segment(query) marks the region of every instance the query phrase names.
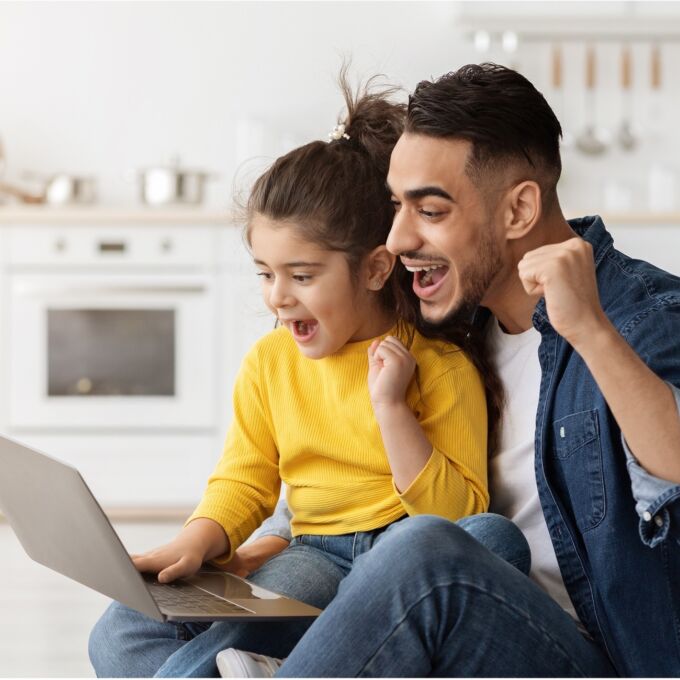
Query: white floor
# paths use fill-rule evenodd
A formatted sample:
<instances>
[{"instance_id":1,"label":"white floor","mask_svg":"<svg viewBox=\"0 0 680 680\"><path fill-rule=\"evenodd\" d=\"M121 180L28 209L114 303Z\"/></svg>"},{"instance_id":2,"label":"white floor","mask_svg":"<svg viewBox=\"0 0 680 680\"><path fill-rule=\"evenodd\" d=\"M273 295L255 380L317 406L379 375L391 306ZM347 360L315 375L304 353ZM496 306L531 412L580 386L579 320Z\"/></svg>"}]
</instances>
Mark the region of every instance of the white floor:
<instances>
[{"instance_id":1,"label":"white floor","mask_svg":"<svg viewBox=\"0 0 680 680\"><path fill-rule=\"evenodd\" d=\"M94 677L94 672L88 661L87 643L90 630L109 602L107 598L34 562L27 556L7 523L0 521L0 677ZM173 522L145 523L119 522L114 525L129 552L141 552L164 543L177 533L182 524Z\"/></svg>"}]
</instances>

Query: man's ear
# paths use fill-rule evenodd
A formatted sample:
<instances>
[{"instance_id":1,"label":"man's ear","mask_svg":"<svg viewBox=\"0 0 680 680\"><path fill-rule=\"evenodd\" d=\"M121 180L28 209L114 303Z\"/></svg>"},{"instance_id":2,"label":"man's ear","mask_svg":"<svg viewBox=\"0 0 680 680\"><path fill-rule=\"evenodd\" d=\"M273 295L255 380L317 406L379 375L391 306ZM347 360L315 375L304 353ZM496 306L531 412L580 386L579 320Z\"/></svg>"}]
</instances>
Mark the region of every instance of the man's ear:
<instances>
[{"instance_id":1,"label":"man's ear","mask_svg":"<svg viewBox=\"0 0 680 680\"><path fill-rule=\"evenodd\" d=\"M380 245L372 250L366 257L365 261L366 283L366 287L371 290L380 290L384 286L385 282L389 277L395 265L396 260L396 256L389 252L384 245Z\"/></svg>"},{"instance_id":2,"label":"man's ear","mask_svg":"<svg viewBox=\"0 0 680 680\"><path fill-rule=\"evenodd\" d=\"M541 217L542 207L542 198L540 185L532 180L526 180L514 186L505 198L503 213L506 238L510 240L518 239L528 234Z\"/></svg>"}]
</instances>

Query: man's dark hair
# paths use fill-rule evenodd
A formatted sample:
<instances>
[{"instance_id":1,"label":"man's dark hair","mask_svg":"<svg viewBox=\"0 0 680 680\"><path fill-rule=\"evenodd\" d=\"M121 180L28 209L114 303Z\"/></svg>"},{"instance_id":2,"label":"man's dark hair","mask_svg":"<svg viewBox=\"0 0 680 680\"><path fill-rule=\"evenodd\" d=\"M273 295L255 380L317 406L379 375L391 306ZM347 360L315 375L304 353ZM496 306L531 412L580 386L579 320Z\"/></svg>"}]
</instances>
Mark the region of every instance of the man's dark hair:
<instances>
[{"instance_id":1,"label":"man's dark hair","mask_svg":"<svg viewBox=\"0 0 680 680\"><path fill-rule=\"evenodd\" d=\"M489 176L515 165L525 168L526 176L522 179L534 179L541 186L544 204L550 204L555 197L555 188L561 172L559 142L562 132L559 121L541 93L524 77L512 69L492 63L467 65L436 80L420 82L409 99L405 132L410 133L470 141L472 147L466 170L467 175L483 188L488 188Z\"/></svg>"}]
</instances>

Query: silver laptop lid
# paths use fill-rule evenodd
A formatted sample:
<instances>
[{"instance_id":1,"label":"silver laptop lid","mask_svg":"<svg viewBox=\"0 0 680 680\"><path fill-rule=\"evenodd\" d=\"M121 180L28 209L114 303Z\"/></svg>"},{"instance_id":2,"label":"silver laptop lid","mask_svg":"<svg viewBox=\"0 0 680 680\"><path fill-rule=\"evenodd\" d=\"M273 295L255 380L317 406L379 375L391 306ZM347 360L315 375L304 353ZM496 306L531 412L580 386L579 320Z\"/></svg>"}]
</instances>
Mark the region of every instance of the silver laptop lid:
<instances>
[{"instance_id":1,"label":"silver laptop lid","mask_svg":"<svg viewBox=\"0 0 680 680\"><path fill-rule=\"evenodd\" d=\"M28 555L36 561L72 579L158 620L164 618L108 519L77 470L71 466L36 451L4 436L0 436L0 509L7 518Z\"/></svg>"}]
</instances>

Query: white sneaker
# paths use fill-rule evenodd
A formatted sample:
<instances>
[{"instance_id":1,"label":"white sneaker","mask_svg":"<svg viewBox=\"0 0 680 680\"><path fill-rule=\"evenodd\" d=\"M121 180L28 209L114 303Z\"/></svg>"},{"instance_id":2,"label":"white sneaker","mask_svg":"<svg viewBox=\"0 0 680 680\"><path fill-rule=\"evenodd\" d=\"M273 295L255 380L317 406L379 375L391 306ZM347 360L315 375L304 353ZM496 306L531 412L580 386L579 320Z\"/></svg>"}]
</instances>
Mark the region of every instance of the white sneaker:
<instances>
[{"instance_id":1,"label":"white sneaker","mask_svg":"<svg viewBox=\"0 0 680 680\"><path fill-rule=\"evenodd\" d=\"M218 653L216 660L217 666L221 676L231 678L241 677L258 678L268 678L273 677L276 672L283 664L283 660L267 656L229 648Z\"/></svg>"}]
</instances>

